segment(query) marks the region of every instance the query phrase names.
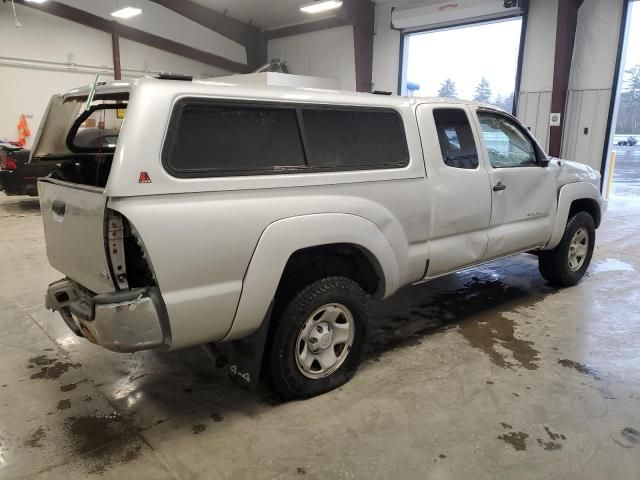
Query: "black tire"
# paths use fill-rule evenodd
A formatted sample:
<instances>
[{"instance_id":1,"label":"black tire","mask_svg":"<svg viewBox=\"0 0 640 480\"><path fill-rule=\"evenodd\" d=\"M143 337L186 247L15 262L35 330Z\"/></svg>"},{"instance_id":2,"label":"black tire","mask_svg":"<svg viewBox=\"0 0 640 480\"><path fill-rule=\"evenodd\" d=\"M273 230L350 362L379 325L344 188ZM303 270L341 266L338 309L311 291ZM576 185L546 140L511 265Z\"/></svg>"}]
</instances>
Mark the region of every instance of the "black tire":
<instances>
[{"instance_id":1,"label":"black tire","mask_svg":"<svg viewBox=\"0 0 640 480\"><path fill-rule=\"evenodd\" d=\"M539 269L541 274L546 280L555 285L566 287L575 285L581 280L589 266L592 256L595 244L595 223L591 215L586 212L578 212L571 217L567 223L563 237L559 245L552 250L546 251L541 251L539 255ZM577 231L582 228L586 230L588 237L587 253L581 266L578 270L572 271L569 265L569 251L571 242Z\"/></svg>"},{"instance_id":2,"label":"black tire","mask_svg":"<svg viewBox=\"0 0 640 480\"><path fill-rule=\"evenodd\" d=\"M355 373L366 351L368 340L370 317L369 298L358 284L346 277L328 277L317 281L303 289L285 305L278 309L282 313L274 319L275 324L272 330L267 352L269 378L274 389L285 399L312 397L332 390L346 383ZM349 310L353 319L354 332L352 344L341 365L332 373L322 378L312 379L304 375L298 366L296 359L298 336L312 313L327 304L341 304Z\"/></svg>"}]
</instances>

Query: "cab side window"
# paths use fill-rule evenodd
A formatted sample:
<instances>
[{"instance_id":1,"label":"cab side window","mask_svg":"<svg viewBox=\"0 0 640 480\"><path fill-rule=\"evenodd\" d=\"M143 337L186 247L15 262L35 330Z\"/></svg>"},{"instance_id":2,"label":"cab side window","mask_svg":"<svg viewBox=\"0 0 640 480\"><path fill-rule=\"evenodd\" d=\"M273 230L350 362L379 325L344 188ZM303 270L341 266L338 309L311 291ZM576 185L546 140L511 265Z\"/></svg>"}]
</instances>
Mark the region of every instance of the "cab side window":
<instances>
[{"instance_id":1,"label":"cab side window","mask_svg":"<svg viewBox=\"0 0 640 480\"><path fill-rule=\"evenodd\" d=\"M457 108L438 108L433 111L443 162L450 167L464 169L476 169L479 165L477 150L468 118L464 110Z\"/></svg>"},{"instance_id":2,"label":"cab side window","mask_svg":"<svg viewBox=\"0 0 640 480\"><path fill-rule=\"evenodd\" d=\"M538 165L535 147L531 141L514 122L503 116L484 112L478 112L478 117L482 131L483 139L488 153L491 166L495 168L529 167Z\"/></svg>"}]
</instances>

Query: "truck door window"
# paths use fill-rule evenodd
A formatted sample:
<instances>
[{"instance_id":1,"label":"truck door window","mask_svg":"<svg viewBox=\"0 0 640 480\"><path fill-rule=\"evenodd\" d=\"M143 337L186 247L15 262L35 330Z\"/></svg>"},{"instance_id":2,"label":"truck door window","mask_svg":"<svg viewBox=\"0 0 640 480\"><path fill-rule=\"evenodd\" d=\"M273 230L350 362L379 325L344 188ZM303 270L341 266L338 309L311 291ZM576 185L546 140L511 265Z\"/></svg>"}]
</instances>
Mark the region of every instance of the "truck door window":
<instances>
[{"instance_id":1,"label":"truck door window","mask_svg":"<svg viewBox=\"0 0 640 480\"><path fill-rule=\"evenodd\" d=\"M449 167L465 169L477 169L479 164L477 150L468 118L464 110L455 108L438 108L433 111L443 162Z\"/></svg>"},{"instance_id":2,"label":"truck door window","mask_svg":"<svg viewBox=\"0 0 640 480\"><path fill-rule=\"evenodd\" d=\"M489 155L490 162L493 168L529 167L538 165L536 151L535 147L531 141L514 122L503 116L485 112L478 112L478 117L482 131L483 139Z\"/></svg>"}]
</instances>

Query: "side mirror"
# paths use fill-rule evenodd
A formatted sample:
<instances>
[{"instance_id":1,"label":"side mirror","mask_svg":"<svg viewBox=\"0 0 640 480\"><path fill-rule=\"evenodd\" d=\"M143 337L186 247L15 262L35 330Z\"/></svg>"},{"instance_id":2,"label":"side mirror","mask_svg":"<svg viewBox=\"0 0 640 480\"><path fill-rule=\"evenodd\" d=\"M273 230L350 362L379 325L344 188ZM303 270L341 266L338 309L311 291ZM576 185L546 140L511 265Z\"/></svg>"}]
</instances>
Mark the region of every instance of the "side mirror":
<instances>
[{"instance_id":1,"label":"side mirror","mask_svg":"<svg viewBox=\"0 0 640 480\"><path fill-rule=\"evenodd\" d=\"M546 157L541 158L539 162L540 166L544 168L548 167L548 166L550 162L550 158L545 156Z\"/></svg>"}]
</instances>

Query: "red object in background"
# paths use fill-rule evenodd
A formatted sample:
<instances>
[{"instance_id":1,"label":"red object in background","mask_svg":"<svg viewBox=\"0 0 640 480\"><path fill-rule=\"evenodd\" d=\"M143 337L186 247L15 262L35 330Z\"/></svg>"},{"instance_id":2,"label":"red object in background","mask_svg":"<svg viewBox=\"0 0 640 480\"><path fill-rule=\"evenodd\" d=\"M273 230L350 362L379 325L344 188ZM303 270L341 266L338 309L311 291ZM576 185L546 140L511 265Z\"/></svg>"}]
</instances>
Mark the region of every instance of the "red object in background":
<instances>
[{"instance_id":1,"label":"red object in background","mask_svg":"<svg viewBox=\"0 0 640 480\"><path fill-rule=\"evenodd\" d=\"M11 158L7 156L3 156L1 157L0 158L0 170L15 170L17 169L17 165L14 159Z\"/></svg>"},{"instance_id":2,"label":"red object in background","mask_svg":"<svg viewBox=\"0 0 640 480\"><path fill-rule=\"evenodd\" d=\"M26 139L31 136L31 134L26 118L24 114L22 114L17 125L18 133L18 144L22 146L26 146Z\"/></svg>"}]
</instances>

